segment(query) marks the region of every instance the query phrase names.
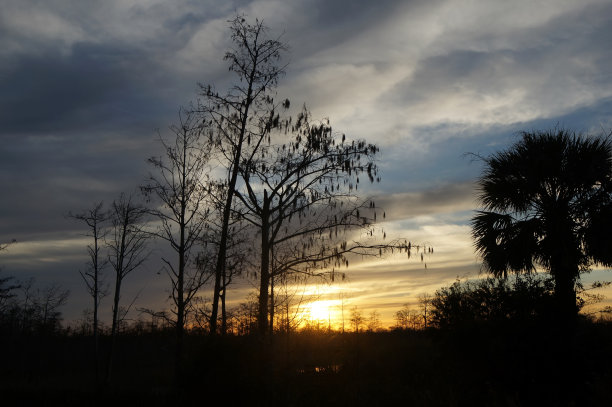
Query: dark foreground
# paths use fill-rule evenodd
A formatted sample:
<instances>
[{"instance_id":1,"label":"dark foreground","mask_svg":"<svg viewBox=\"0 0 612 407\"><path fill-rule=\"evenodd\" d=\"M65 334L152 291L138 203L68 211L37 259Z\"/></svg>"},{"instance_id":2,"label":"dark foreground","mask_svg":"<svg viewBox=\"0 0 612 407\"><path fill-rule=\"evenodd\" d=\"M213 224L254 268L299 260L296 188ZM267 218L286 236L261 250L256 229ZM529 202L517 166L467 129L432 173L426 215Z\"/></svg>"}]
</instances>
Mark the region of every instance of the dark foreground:
<instances>
[{"instance_id":1,"label":"dark foreground","mask_svg":"<svg viewBox=\"0 0 612 407\"><path fill-rule=\"evenodd\" d=\"M218 398L216 405L343 406L411 405L420 406L596 406L612 404L612 325L583 322L569 330L545 324L465 327L445 331L433 330L417 332L404 331L352 334L303 333L263 340L255 337L212 338L204 336L188 336L184 378L177 388L174 383L172 336L168 332L121 336L118 344L118 356L111 386L96 388L92 369L91 338L71 336L37 337L3 337L0 387L3 405L162 405L208 405Z\"/></svg>"}]
</instances>

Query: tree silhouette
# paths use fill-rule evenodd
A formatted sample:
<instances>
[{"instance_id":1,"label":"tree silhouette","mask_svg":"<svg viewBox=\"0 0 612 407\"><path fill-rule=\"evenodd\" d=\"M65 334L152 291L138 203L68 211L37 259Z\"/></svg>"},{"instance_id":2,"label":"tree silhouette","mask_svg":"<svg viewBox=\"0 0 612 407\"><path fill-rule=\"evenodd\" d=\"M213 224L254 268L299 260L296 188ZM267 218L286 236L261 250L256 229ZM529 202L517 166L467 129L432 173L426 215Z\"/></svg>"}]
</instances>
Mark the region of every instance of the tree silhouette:
<instances>
[{"instance_id":1,"label":"tree silhouette","mask_svg":"<svg viewBox=\"0 0 612 407\"><path fill-rule=\"evenodd\" d=\"M363 316L363 314L357 307L353 307L351 311L350 317L350 321L354 328L354 332L359 334L360 328L366 320Z\"/></svg>"},{"instance_id":2,"label":"tree silhouette","mask_svg":"<svg viewBox=\"0 0 612 407\"><path fill-rule=\"evenodd\" d=\"M202 126L195 113L181 110L179 114L179 124L169 127L173 136L170 140L160 139L164 152L164 157L151 157L148 161L155 170L141 189L148 198L155 198L161 205L148 211L159 220L160 226L152 234L169 244L175 257L173 259L161 257L171 282L171 295L174 305L173 313L176 317L174 323L176 334L176 347L175 352L177 377L180 376L180 368L182 359L184 328L190 303L210 275L197 266L196 253L200 248L207 224L207 207L208 189L203 183L206 179L210 146L202 139L207 127Z\"/></svg>"},{"instance_id":3,"label":"tree silhouette","mask_svg":"<svg viewBox=\"0 0 612 407\"><path fill-rule=\"evenodd\" d=\"M9 305L10 300L15 297L14 290L20 288L19 283L10 283L15 278L11 276L7 276L5 277L0 277L0 317L4 314ZM6 249L11 243L7 243L5 244L0 244L0 252ZM2 269L0 266L0 272Z\"/></svg>"},{"instance_id":4,"label":"tree silhouette","mask_svg":"<svg viewBox=\"0 0 612 407\"><path fill-rule=\"evenodd\" d=\"M543 278L537 275L518 276L514 279L494 278L490 277L485 279L470 281L456 280L452 285L438 289L430 300L430 321L432 325L441 328L467 326L484 322L493 322L510 321L523 322L529 319L546 317L550 311L553 298L553 283L550 278Z\"/></svg>"},{"instance_id":5,"label":"tree silhouette","mask_svg":"<svg viewBox=\"0 0 612 407\"><path fill-rule=\"evenodd\" d=\"M581 272L587 271L593 264L612 265L612 254L609 249L612 242L608 232L612 225L612 138L608 137L587 137L563 130L539 132L522 132L522 139L508 149L483 159L487 167L478 182L480 201L483 207L472 219L472 233L477 251L483 257L485 270L497 276L507 276L508 271L530 273L539 265L549 271L555 281L555 294L560 314L567 316L576 315L576 286L579 282Z\"/></svg>"},{"instance_id":6,"label":"tree silhouette","mask_svg":"<svg viewBox=\"0 0 612 407\"><path fill-rule=\"evenodd\" d=\"M142 228L146 212L145 208L138 204L134 203L132 197L121 194L119 198L112 203L109 218L111 225L110 236L107 242L109 252L108 259L115 273L114 294L112 312L111 342L106 375L106 383L110 383L118 326L120 319L120 302L122 283L126 276L142 265L148 256L146 249L147 240L149 236Z\"/></svg>"},{"instance_id":7,"label":"tree silhouette","mask_svg":"<svg viewBox=\"0 0 612 407\"><path fill-rule=\"evenodd\" d=\"M361 176L371 181L380 180L374 160L379 148L362 140L347 141L345 135L335 135L328 121L312 122L308 109L304 108L297 116L293 125L291 119L283 119L279 129L286 129L287 136L280 135L281 143L270 141L259 149L261 154L240 167L244 187L234 192L245 208L244 219L258 229L261 239L261 258L259 272L259 299L260 303L259 330L264 334L268 329L269 292L275 278L294 271L311 276L317 270L329 270L329 275L334 278L334 267L348 264L347 253L377 255L392 247L403 248L397 241L391 244L365 244L361 242L348 242L342 238L347 232L362 229L372 234L371 226L375 221L374 217L368 217L365 213L374 211L372 201L362 201L355 193Z\"/></svg>"},{"instance_id":8,"label":"tree silhouette","mask_svg":"<svg viewBox=\"0 0 612 407\"><path fill-rule=\"evenodd\" d=\"M226 253L232 206L241 163L245 160L250 161L269 134L272 127L276 124L274 111L278 104L273 101L274 93L278 80L284 73L284 66L279 63L287 45L276 39L268 37L267 27L258 19L251 25L242 15L238 15L230 22L230 29L233 46L225 55L224 59L229 61L229 69L237 75L237 82L225 93L220 93L209 85L200 85L203 99L198 107L203 121L216 130L216 136L212 138L220 152L219 159L227 169L227 193L224 204L215 274L215 280L210 325L211 334L215 334L217 330L218 307L222 289L222 277L225 269Z\"/></svg>"},{"instance_id":9,"label":"tree silhouette","mask_svg":"<svg viewBox=\"0 0 612 407\"><path fill-rule=\"evenodd\" d=\"M217 312L217 324L220 320L221 325L218 331L223 335L227 334L228 322L227 295L230 286L241 276L248 273L253 250L253 228L244 222L241 216L241 204L235 199L230 210L224 250L225 258L221 272L219 283L220 319ZM208 222L205 232L201 239L203 244L196 260L197 266L201 271L214 272L218 263L217 255L221 252L219 247L223 230L226 199L229 193L227 182L208 180L207 187L209 193L207 210ZM207 323L210 327L210 312L207 312L208 319Z\"/></svg>"},{"instance_id":10,"label":"tree silhouette","mask_svg":"<svg viewBox=\"0 0 612 407\"><path fill-rule=\"evenodd\" d=\"M86 224L88 228L88 232L87 236L92 238L93 242L86 247L89 255L88 270L79 272L93 300L93 319L92 323L94 342L94 366L96 381L96 385L99 381L99 322L98 313L101 300L107 293L103 286L103 282L102 271L107 263L104 259L100 252L102 248L101 244L106 235L105 223L108 217L108 213L103 208L103 204L101 201L96 203L89 209L79 214L70 214L69 216Z\"/></svg>"}]
</instances>

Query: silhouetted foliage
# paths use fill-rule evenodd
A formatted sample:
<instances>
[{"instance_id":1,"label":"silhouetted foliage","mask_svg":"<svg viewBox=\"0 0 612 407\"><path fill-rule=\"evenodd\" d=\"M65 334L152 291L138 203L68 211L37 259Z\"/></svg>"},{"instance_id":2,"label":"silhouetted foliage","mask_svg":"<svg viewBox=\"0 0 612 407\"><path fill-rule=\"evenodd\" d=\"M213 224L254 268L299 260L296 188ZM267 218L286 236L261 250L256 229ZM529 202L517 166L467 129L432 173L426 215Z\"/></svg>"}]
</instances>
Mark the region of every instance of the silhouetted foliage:
<instances>
[{"instance_id":1,"label":"silhouetted foliage","mask_svg":"<svg viewBox=\"0 0 612 407\"><path fill-rule=\"evenodd\" d=\"M69 290L64 289L56 282L41 288L36 286L33 278L21 282L16 280L11 276L0 278L0 336L5 335L10 336L33 335L46 336L58 334L61 330L62 314L60 310L66 303L70 293Z\"/></svg>"},{"instance_id":2,"label":"silhouetted foliage","mask_svg":"<svg viewBox=\"0 0 612 407\"><path fill-rule=\"evenodd\" d=\"M262 21L256 20L254 24L249 23L244 16L238 15L230 22L230 29L233 46L224 56L229 63L229 69L236 74L236 83L225 93L219 93L212 85L200 85L202 99L197 107L203 121L215 131L209 134L220 153L219 158L228 171L227 179L222 183L227 185L225 201L223 207L217 259L215 267L215 281L210 323L211 333L216 333L219 301L222 289L222 278L225 267L228 236L231 213L240 167L244 161L249 161L257 154L259 147L269 133L275 115L271 114L279 104L274 102L274 91L279 79L284 73L284 66L279 63L287 47L278 39L269 38L267 28Z\"/></svg>"},{"instance_id":3,"label":"silhouetted foliage","mask_svg":"<svg viewBox=\"0 0 612 407\"><path fill-rule=\"evenodd\" d=\"M610 397L612 325L587 323L580 325L576 335L571 341L577 352L568 352L555 327L549 324L514 325L499 329L435 330L349 333L341 334L313 328L288 335L276 335L264 344L257 335L214 337L185 333L185 380L182 392L176 393L172 387L173 354L171 345L174 335L173 329L148 329L149 321L135 321L118 336L119 343L115 373L117 380L111 389L96 389L91 382L87 356L90 352L90 340L79 335L46 337L30 336L13 339L0 336L0 344L11 351L4 354L0 372L3 400L14 400L26 405L57 405L97 403L172 406L201 404L204 394L232 386L227 401L231 405L352 406L395 405L476 405L481 406L571 405L590 406L607 405ZM103 346L111 338L102 336Z\"/></svg>"},{"instance_id":4,"label":"silhouetted foliage","mask_svg":"<svg viewBox=\"0 0 612 407\"><path fill-rule=\"evenodd\" d=\"M363 313L356 307L351 308L350 318L349 320L353 326L353 330L355 333L359 333L362 326L366 321L367 320L363 317Z\"/></svg>"},{"instance_id":5,"label":"silhouetted foliage","mask_svg":"<svg viewBox=\"0 0 612 407\"><path fill-rule=\"evenodd\" d=\"M500 278L489 278L473 281L463 281L458 280L451 285L437 290L430 302L431 308L430 312L431 320L436 327L447 327L487 322L491 323L506 321L527 321L549 316L552 309L553 289L553 280L536 276L526 275L510 279Z\"/></svg>"},{"instance_id":6,"label":"silhouetted foliage","mask_svg":"<svg viewBox=\"0 0 612 407\"><path fill-rule=\"evenodd\" d=\"M477 212L472 221L473 234L477 251L483 257L485 269L497 276L505 276L509 271L531 273L539 265L547 269L554 279L559 312L567 316L577 313L575 285L580 280L580 273L589 270L592 264L612 265L612 238L609 232L612 228L612 137L585 137L564 130L522 133L522 139L508 149L483 159L486 167L478 183L480 191L479 198L484 209Z\"/></svg>"},{"instance_id":7,"label":"silhouetted foliage","mask_svg":"<svg viewBox=\"0 0 612 407\"><path fill-rule=\"evenodd\" d=\"M0 313L4 314L9 306L10 302L16 295L15 290L21 287L20 285L14 281L14 276L4 276L0 278Z\"/></svg>"},{"instance_id":8,"label":"silhouetted foliage","mask_svg":"<svg viewBox=\"0 0 612 407\"><path fill-rule=\"evenodd\" d=\"M274 101L275 89L284 71L281 61L287 46L278 39L270 38L267 27L257 19L253 25L240 15L229 22L233 45L226 55L230 70L237 75L237 82L227 93L221 94L209 85L201 85L201 99L197 107L203 125L209 127L208 140L215 147L220 164L227 169L227 178L217 183L221 186L222 218L220 223L211 316L211 332L216 332L219 299L223 297L231 217L236 215L255 227L259 242L260 260L256 275L259 283L259 331L263 334L272 329L274 318L274 281L287 273L315 274L314 270L330 269L322 274L335 278L334 267L348 265L347 252L378 256L390 249L407 250L407 242L367 243L348 243L338 236L356 228L362 228L372 236L376 214L372 200L359 200L355 193L361 180L380 181L374 159L379 148L362 140L346 141L346 136L333 133L328 120L313 122L306 107L294 117L283 115L290 107L290 100ZM235 206L234 197L238 198L242 208Z\"/></svg>"},{"instance_id":9,"label":"silhouetted foliage","mask_svg":"<svg viewBox=\"0 0 612 407\"><path fill-rule=\"evenodd\" d=\"M362 230L364 235L372 236L375 219L375 206L371 200L361 200L356 194L361 176L371 181L380 180L374 160L378 148L361 140L347 141L345 135L334 134L328 121L313 122L308 111L305 107L293 122L291 118L277 118L280 134L268 140L267 144L260 147L260 154L243 164L240 169L245 186L235 192L245 208L242 217L258 229L260 237L259 299L260 303L259 330L265 333L273 319L273 308L269 296L273 294L274 280L287 273L336 277L336 268L348 265L347 253L377 256L394 248L401 250L408 247L402 242L396 241L383 244L376 242L347 242L344 238L349 231Z\"/></svg>"}]
</instances>

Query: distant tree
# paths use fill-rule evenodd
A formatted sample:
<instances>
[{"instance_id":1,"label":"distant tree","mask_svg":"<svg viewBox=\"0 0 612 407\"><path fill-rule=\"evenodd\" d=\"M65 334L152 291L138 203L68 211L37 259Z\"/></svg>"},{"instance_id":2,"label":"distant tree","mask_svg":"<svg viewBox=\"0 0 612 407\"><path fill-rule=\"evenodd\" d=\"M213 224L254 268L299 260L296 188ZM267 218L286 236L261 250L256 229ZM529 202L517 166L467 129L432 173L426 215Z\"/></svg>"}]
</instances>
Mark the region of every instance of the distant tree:
<instances>
[{"instance_id":1,"label":"distant tree","mask_svg":"<svg viewBox=\"0 0 612 407\"><path fill-rule=\"evenodd\" d=\"M367 327L368 331L372 332L376 332L381 330L382 328L382 324L380 320L380 313L375 310L371 312L367 321Z\"/></svg>"},{"instance_id":2,"label":"distant tree","mask_svg":"<svg viewBox=\"0 0 612 407\"><path fill-rule=\"evenodd\" d=\"M147 212L144 207L134 202L132 197L122 194L119 198L112 203L109 219L111 224L107 244L109 252L108 259L115 275L113 307L112 308L111 347L108 358L106 381L110 382L117 334L120 320L124 318L120 311L120 303L122 283L126 276L142 265L149 255L146 249L149 233L142 228Z\"/></svg>"},{"instance_id":3,"label":"distant tree","mask_svg":"<svg viewBox=\"0 0 612 407\"><path fill-rule=\"evenodd\" d=\"M0 332L8 331L11 330L14 322L14 303L13 301L16 295L15 290L20 288L20 286L17 282L13 282L14 278L13 276L0 276ZM0 252L4 251L11 243L0 244ZM2 267L0 267L0 272L2 272Z\"/></svg>"},{"instance_id":4,"label":"distant tree","mask_svg":"<svg viewBox=\"0 0 612 407\"><path fill-rule=\"evenodd\" d=\"M61 313L58 309L66 304L68 298L70 293L69 290L64 289L56 283L54 283L37 292L37 297L35 301L36 307L38 308L40 329L41 333L53 333L59 328L59 324L61 320Z\"/></svg>"},{"instance_id":5,"label":"distant tree","mask_svg":"<svg viewBox=\"0 0 612 407\"><path fill-rule=\"evenodd\" d=\"M225 53L225 60L229 61L229 69L237 75L236 82L227 93L220 93L209 85L200 85L202 100L198 108L203 120L215 130L216 136L213 140L220 152L219 158L228 171L226 182L227 186L218 247L219 251L215 267L215 281L210 325L211 333L217 333L218 308L222 287L222 277L225 267L228 236L232 207L241 163L252 159L268 135L275 116L274 111L277 106L273 98L278 79L284 74L284 66L279 63L286 48L285 44L280 41L269 37L267 27L258 19L251 25L243 15L238 15L229 22L233 47Z\"/></svg>"},{"instance_id":6,"label":"distant tree","mask_svg":"<svg viewBox=\"0 0 612 407\"><path fill-rule=\"evenodd\" d=\"M71 217L82 222L87 226L88 230L87 236L91 237L92 241L87 247L89 257L88 270L79 272L93 301L92 329L94 341L94 367L97 384L99 381L99 316L98 317L99 306L102 298L108 294L107 290L103 286L103 279L102 272L107 262L105 258L101 254L104 239L107 232L105 223L108 218L108 214L103 208L103 203L99 202L94 204L91 208L81 213L68 215Z\"/></svg>"},{"instance_id":7,"label":"distant tree","mask_svg":"<svg viewBox=\"0 0 612 407\"><path fill-rule=\"evenodd\" d=\"M428 294L423 294L420 296L426 296L427 301L422 303L420 298L419 301L418 308L411 307L409 304L405 304L401 309L397 311L394 315L396 323L395 327L401 329L406 329L419 330L431 326L431 303L432 297Z\"/></svg>"},{"instance_id":8,"label":"distant tree","mask_svg":"<svg viewBox=\"0 0 612 407\"><path fill-rule=\"evenodd\" d=\"M4 313L9 306L10 302L16 295L15 290L20 288L19 282L14 282L14 276L5 276L0 278L0 313ZM2 270L0 267L0 273Z\"/></svg>"},{"instance_id":9,"label":"distant tree","mask_svg":"<svg viewBox=\"0 0 612 407\"><path fill-rule=\"evenodd\" d=\"M361 311L356 308L358 307L353 307L351 311L350 317L350 321L354 328L354 333L359 333L360 328L364 324L365 320Z\"/></svg>"},{"instance_id":10,"label":"distant tree","mask_svg":"<svg viewBox=\"0 0 612 407\"><path fill-rule=\"evenodd\" d=\"M409 304L405 304L401 309L395 312L394 317L396 323L395 327L401 329L406 329L410 328L410 316L412 311Z\"/></svg>"},{"instance_id":11,"label":"distant tree","mask_svg":"<svg viewBox=\"0 0 612 407\"><path fill-rule=\"evenodd\" d=\"M69 290L63 289L58 283L53 283L43 288L37 287L34 277L22 282L11 282L13 277L0 279L0 331L13 332L24 334L52 335L58 333L61 328L62 315L60 308L65 305L69 295Z\"/></svg>"},{"instance_id":12,"label":"distant tree","mask_svg":"<svg viewBox=\"0 0 612 407\"><path fill-rule=\"evenodd\" d=\"M197 266L197 254L201 247L206 228L209 211L207 207L208 188L205 184L211 145L204 139L206 129L194 112L180 110L179 115L179 124L171 126L172 140L160 138L164 151L164 157L153 157L148 160L156 172L150 175L147 184L141 188L147 197L153 198L162 205L148 211L160 221L160 228L152 233L167 242L176 256L174 259L161 257L171 282L171 295L174 305L176 340L175 356L176 360L177 377L180 376L180 367L183 356L183 339L187 314L190 309L190 303L211 275L209 270Z\"/></svg>"},{"instance_id":13,"label":"distant tree","mask_svg":"<svg viewBox=\"0 0 612 407\"><path fill-rule=\"evenodd\" d=\"M245 335L253 333L257 331L257 316L258 302L255 295L252 293L247 297L246 301L241 303L229 312L230 316L230 321L229 325L233 328L233 332L239 335Z\"/></svg>"},{"instance_id":14,"label":"distant tree","mask_svg":"<svg viewBox=\"0 0 612 407\"><path fill-rule=\"evenodd\" d=\"M15 314L15 299L17 296L17 290L21 288L19 282L15 281L13 276L0 276L0 332L8 332L13 329L16 321Z\"/></svg>"},{"instance_id":15,"label":"distant tree","mask_svg":"<svg viewBox=\"0 0 612 407\"><path fill-rule=\"evenodd\" d=\"M191 331L203 333L209 333L210 313L210 307L209 300L201 296L197 296L192 298L189 305L190 311L189 309L187 323L189 324Z\"/></svg>"},{"instance_id":16,"label":"distant tree","mask_svg":"<svg viewBox=\"0 0 612 407\"><path fill-rule=\"evenodd\" d=\"M19 288L19 284L10 282L15 278L11 276L7 276L5 277L0 277L0 313L4 313L6 308L11 299L15 297L14 290ZM0 252L4 251L9 245L15 242L15 240L10 243L0 244ZM2 269L0 266L0 272Z\"/></svg>"},{"instance_id":17,"label":"distant tree","mask_svg":"<svg viewBox=\"0 0 612 407\"><path fill-rule=\"evenodd\" d=\"M517 276L513 279L499 278L489 278L473 281L462 281L458 280L451 285L437 290L430 302L431 306L430 319L433 325L440 327L458 326L484 322L517 321L526 321L549 316L553 299L553 285L550 279L528 275L526 276Z\"/></svg>"},{"instance_id":18,"label":"distant tree","mask_svg":"<svg viewBox=\"0 0 612 407\"><path fill-rule=\"evenodd\" d=\"M423 293L418 296L418 301L420 312L423 322L423 328L427 329L429 327L429 323L431 306L432 296L427 293Z\"/></svg>"},{"instance_id":19,"label":"distant tree","mask_svg":"<svg viewBox=\"0 0 612 407\"><path fill-rule=\"evenodd\" d=\"M32 333L38 324L39 316L38 298L35 286L35 278L32 277L19 283L19 302L16 307L16 312L19 319L19 325L22 332Z\"/></svg>"},{"instance_id":20,"label":"distant tree","mask_svg":"<svg viewBox=\"0 0 612 407\"><path fill-rule=\"evenodd\" d=\"M306 322L307 316L304 311L308 303L314 300L312 296L307 294L306 281L308 277L297 274L283 274L270 279L275 283L270 286L270 301L271 305L270 319L274 318L276 322L270 324L270 328L285 333L289 333L297 331L299 327Z\"/></svg>"},{"instance_id":21,"label":"distant tree","mask_svg":"<svg viewBox=\"0 0 612 407\"><path fill-rule=\"evenodd\" d=\"M580 278L580 273L588 270L592 264L612 265L612 236L609 232L612 228L612 137L589 137L562 130L522 133L522 139L508 149L483 159L486 167L478 182L480 201L484 209L477 212L472 221L472 231L477 251L483 258L483 268L496 276L506 276L509 271L531 273L539 264L553 276L559 313L567 318L577 314L576 285Z\"/></svg>"}]
</instances>

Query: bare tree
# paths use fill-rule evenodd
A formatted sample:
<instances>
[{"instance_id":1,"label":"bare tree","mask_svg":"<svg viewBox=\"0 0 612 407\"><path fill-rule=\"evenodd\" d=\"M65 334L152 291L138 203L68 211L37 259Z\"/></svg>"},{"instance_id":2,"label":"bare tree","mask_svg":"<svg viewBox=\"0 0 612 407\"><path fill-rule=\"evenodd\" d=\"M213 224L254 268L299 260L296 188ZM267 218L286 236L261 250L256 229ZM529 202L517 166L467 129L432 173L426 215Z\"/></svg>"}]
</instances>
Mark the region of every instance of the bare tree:
<instances>
[{"instance_id":1,"label":"bare tree","mask_svg":"<svg viewBox=\"0 0 612 407\"><path fill-rule=\"evenodd\" d=\"M301 274L289 274L281 274L276 277L272 276L270 281L275 283L271 284L270 297L270 333L273 333L274 327L274 320L277 320L278 329L285 333L295 332L305 321L307 316L304 311L308 303L313 302L313 297L307 294L307 290L305 284L307 277Z\"/></svg>"},{"instance_id":2,"label":"bare tree","mask_svg":"<svg viewBox=\"0 0 612 407\"><path fill-rule=\"evenodd\" d=\"M132 197L121 194L118 200L114 201L111 207L110 216L111 228L107 242L109 252L108 259L115 273L114 295L112 311L111 344L108 360L106 379L107 383L110 382L118 325L120 321L120 303L122 283L126 276L142 265L148 256L146 246L149 235L143 228L142 224L147 213L144 207L133 202Z\"/></svg>"},{"instance_id":3,"label":"bare tree","mask_svg":"<svg viewBox=\"0 0 612 407\"><path fill-rule=\"evenodd\" d=\"M221 94L209 85L201 85L201 94L204 99L198 109L205 121L215 128L216 134L215 142L220 152L219 158L223 161L222 165L227 168L227 195L224 203L215 273L215 280L210 327L212 334L216 333L218 309L222 283L222 275L225 268L227 245L231 212L240 166L243 160L249 161L256 153L273 126L277 117L275 113L276 104L273 99L274 90L285 66L278 64L287 46L277 39L271 39L263 22L256 20L254 24L249 24L243 16L237 15L230 23L230 28L233 47L225 55L225 60L229 61L229 69L237 75L237 82L226 94Z\"/></svg>"},{"instance_id":4,"label":"bare tree","mask_svg":"<svg viewBox=\"0 0 612 407\"><path fill-rule=\"evenodd\" d=\"M430 313L431 311L433 296L427 293L423 293L418 296L418 300L420 312L422 316L423 322L423 326L426 330L428 328L431 317Z\"/></svg>"},{"instance_id":5,"label":"bare tree","mask_svg":"<svg viewBox=\"0 0 612 407\"><path fill-rule=\"evenodd\" d=\"M370 313L367 323L367 327L368 331L372 332L376 332L381 330L382 328L382 324L380 320L380 313L375 310Z\"/></svg>"},{"instance_id":6,"label":"bare tree","mask_svg":"<svg viewBox=\"0 0 612 407\"><path fill-rule=\"evenodd\" d=\"M241 335L250 334L257 331L257 305L258 303L255 295L251 292L248 296L245 302L241 303L230 312L231 318L231 324L234 328L234 333Z\"/></svg>"},{"instance_id":7,"label":"bare tree","mask_svg":"<svg viewBox=\"0 0 612 407\"><path fill-rule=\"evenodd\" d=\"M287 142L277 144L269 143L260 148L260 154L241 165L240 169L244 184L243 188L234 192L246 209L243 215L246 221L258 228L261 239L260 246L261 254L259 280L260 284L259 297L260 304L259 325L260 333L268 330L268 306L270 289L275 277L288 272L295 272L311 275L328 276L333 280L335 276L335 268L341 265L348 266L348 253L357 253L374 257L392 249L408 250L407 242L397 241L381 243L372 239L348 242L344 238L347 233L359 229L371 237L374 233L373 225L376 220L376 209L373 201L360 199L356 193L361 179L366 178L371 182L380 180L374 159L379 148L364 141L346 141L345 135L334 134L328 121L312 122L308 111L305 107L292 125L292 119L286 119L279 129L285 128L291 136Z\"/></svg>"},{"instance_id":8,"label":"bare tree","mask_svg":"<svg viewBox=\"0 0 612 407\"><path fill-rule=\"evenodd\" d=\"M10 282L15 278L11 276L5 277L0 277L0 314L4 314L4 313L9 306L10 302L15 296L14 290L19 289L20 286L17 282L13 283ZM0 253L4 250L11 244L15 242L14 239L11 243L0 244ZM2 269L0 266L0 272Z\"/></svg>"},{"instance_id":9,"label":"bare tree","mask_svg":"<svg viewBox=\"0 0 612 407\"><path fill-rule=\"evenodd\" d=\"M358 307L353 307L351 311L350 318L350 322L353 324L355 333L359 333L360 327L364 324L365 320L361 311L356 308Z\"/></svg>"},{"instance_id":10,"label":"bare tree","mask_svg":"<svg viewBox=\"0 0 612 407\"><path fill-rule=\"evenodd\" d=\"M58 327L61 317L61 313L58 309L66 304L68 297L70 293L69 290L63 289L57 283L53 283L42 290L37 290L37 297L35 300L36 307L38 308L40 328L43 333L47 333L54 332Z\"/></svg>"},{"instance_id":11,"label":"bare tree","mask_svg":"<svg viewBox=\"0 0 612 407\"><path fill-rule=\"evenodd\" d=\"M11 282L15 278L12 276L7 276L5 277L0 277L0 314L4 314L10 306L12 299L16 296L15 291L21 287L17 282Z\"/></svg>"},{"instance_id":12,"label":"bare tree","mask_svg":"<svg viewBox=\"0 0 612 407\"><path fill-rule=\"evenodd\" d=\"M167 242L176 256L173 260L161 257L171 282L171 295L174 305L176 340L175 354L177 378L180 382L180 367L182 362L184 330L190 303L211 274L196 265L196 255L207 225L208 210L205 205L209 190L202 184L206 177L210 149L210 145L203 141L202 133L207 129L202 126L195 112L180 110L179 115L179 124L170 127L173 136L171 140L160 138L164 151L164 157L153 157L148 160L157 173L151 174L146 185L141 188L147 197L155 197L162 205L149 211L160 221L160 227L153 234Z\"/></svg>"},{"instance_id":13,"label":"bare tree","mask_svg":"<svg viewBox=\"0 0 612 407\"><path fill-rule=\"evenodd\" d=\"M402 329L408 329L410 326L410 318L412 310L410 309L409 304L405 304L400 310L396 311L394 315L396 322L396 327Z\"/></svg>"},{"instance_id":14,"label":"bare tree","mask_svg":"<svg viewBox=\"0 0 612 407\"><path fill-rule=\"evenodd\" d=\"M99 383L99 333L98 329L99 321L98 313L101 300L108 293L103 287L103 281L102 272L107 262L100 253L103 241L106 235L105 225L108 215L103 209L103 203L99 202L94 204L91 208L81 213L68 215L71 217L85 223L88 228L87 236L92 238L93 241L87 247L89 257L88 270L79 272L93 301L93 314L92 327L94 342L94 364L96 383Z\"/></svg>"},{"instance_id":15,"label":"bare tree","mask_svg":"<svg viewBox=\"0 0 612 407\"><path fill-rule=\"evenodd\" d=\"M0 299L2 322L9 330L17 329L22 333L34 333L47 335L56 333L60 327L61 317L60 309L66 302L69 295L69 291L61 288L56 282L42 289L36 287L34 277L22 282L16 282L6 287L2 286L13 278L7 278L0 281Z\"/></svg>"},{"instance_id":16,"label":"bare tree","mask_svg":"<svg viewBox=\"0 0 612 407\"><path fill-rule=\"evenodd\" d=\"M22 331L32 331L36 325L35 321L38 319L37 294L35 290L35 279L32 277L24 281L19 284L20 297L19 312L19 324Z\"/></svg>"}]
</instances>

